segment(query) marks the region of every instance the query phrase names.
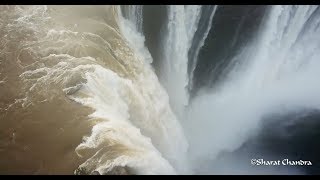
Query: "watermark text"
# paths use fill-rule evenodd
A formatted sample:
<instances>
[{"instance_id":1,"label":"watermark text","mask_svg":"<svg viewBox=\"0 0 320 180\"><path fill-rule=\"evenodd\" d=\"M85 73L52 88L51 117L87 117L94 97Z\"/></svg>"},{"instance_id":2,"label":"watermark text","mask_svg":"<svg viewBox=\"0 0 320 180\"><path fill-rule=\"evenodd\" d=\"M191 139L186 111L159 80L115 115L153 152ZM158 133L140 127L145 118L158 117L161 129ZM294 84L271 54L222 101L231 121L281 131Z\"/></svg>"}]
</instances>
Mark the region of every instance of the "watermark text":
<instances>
[{"instance_id":1,"label":"watermark text","mask_svg":"<svg viewBox=\"0 0 320 180\"><path fill-rule=\"evenodd\" d=\"M251 159L251 165L258 166L312 166L312 162L307 160L292 160L286 159L274 160L256 159Z\"/></svg>"}]
</instances>

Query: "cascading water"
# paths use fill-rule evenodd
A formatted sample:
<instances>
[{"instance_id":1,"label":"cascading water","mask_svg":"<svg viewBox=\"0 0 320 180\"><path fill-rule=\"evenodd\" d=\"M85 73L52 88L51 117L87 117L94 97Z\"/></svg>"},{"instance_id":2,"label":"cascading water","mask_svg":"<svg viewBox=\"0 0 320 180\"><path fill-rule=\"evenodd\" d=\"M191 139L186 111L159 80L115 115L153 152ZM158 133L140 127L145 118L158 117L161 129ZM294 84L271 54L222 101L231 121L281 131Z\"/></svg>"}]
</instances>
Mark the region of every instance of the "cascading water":
<instances>
[{"instance_id":1,"label":"cascading water","mask_svg":"<svg viewBox=\"0 0 320 180\"><path fill-rule=\"evenodd\" d=\"M161 59L162 61L160 79L167 91L170 97L170 103L173 109L177 116L181 118L183 114L184 108L188 103L188 93L187 89L188 79L187 69L188 65L188 52L192 42L195 33L197 29L201 11L201 6L168 6L168 22L167 27L162 46L162 54Z\"/></svg>"},{"instance_id":2,"label":"cascading water","mask_svg":"<svg viewBox=\"0 0 320 180\"><path fill-rule=\"evenodd\" d=\"M194 41L191 46L189 50L188 57L189 59L188 64L189 64L188 68L189 80L188 87L189 91L191 91L193 86L193 79L194 71L196 67L197 61L199 54L200 50L203 46L211 28L212 24L212 20L217 9L218 5L214 5L216 6L207 6L203 7L202 15L203 19L204 20L200 21L195 35ZM196 36L197 34L199 37Z\"/></svg>"},{"instance_id":3,"label":"cascading water","mask_svg":"<svg viewBox=\"0 0 320 180\"><path fill-rule=\"evenodd\" d=\"M143 27L143 6L141 5L128 5L126 6L122 6L122 10L121 12L123 13L122 16L127 19L132 23L135 28L137 32L142 33Z\"/></svg>"},{"instance_id":4,"label":"cascading water","mask_svg":"<svg viewBox=\"0 0 320 180\"><path fill-rule=\"evenodd\" d=\"M147 6L0 6L0 139L0 174L10 173L61 174L75 173L80 174L204 174L278 174L305 173L301 168L291 167L284 169L254 169L244 157L252 158L253 149L246 150L242 155L238 154L245 144L255 138L259 139L260 133L266 125L274 123L308 124L309 120L300 120L303 115L320 110L320 87L317 83L317 78L320 74L319 54L320 50L320 8L316 6L269 6L256 17L249 13L257 13L253 6L202 6L198 5L178 6L165 6L165 15L156 18L163 20L163 28L151 33L147 31L155 24L145 20ZM234 27L234 31L223 31L219 25ZM148 46L145 42L160 38L160 41ZM291 120L284 115L291 114L297 119ZM221 45L223 52L215 51ZM211 73L221 77L210 77ZM200 79L207 83L196 83ZM212 51L210 59L207 51ZM282 117L272 119L268 116ZM266 156L275 156L270 152Z\"/></svg>"},{"instance_id":5,"label":"cascading water","mask_svg":"<svg viewBox=\"0 0 320 180\"><path fill-rule=\"evenodd\" d=\"M217 157L219 153L224 151L231 152L240 147L249 137L257 135L264 116L273 113L280 113L285 114L294 111L306 109L319 109L320 95L319 97L320 88L313 78L319 76L319 65L317 61L320 39L315 35L319 29L319 22L316 17L320 15L317 6L275 6L270 9L266 22L262 25L261 30L256 41L252 42L252 48L244 49L242 53L233 59L240 62L230 70L229 78L224 81L219 87L205 92L200 92L198 96L193 100L188 112L188 123L186 123L187 134L192 152L193 162L203 163L202 166L208 166L207 161L208 155L212 158ZM234 167L230 164L227 164L230 173ZM199 134L200 131L204 133Z\"/></svg>"}]
</instances>

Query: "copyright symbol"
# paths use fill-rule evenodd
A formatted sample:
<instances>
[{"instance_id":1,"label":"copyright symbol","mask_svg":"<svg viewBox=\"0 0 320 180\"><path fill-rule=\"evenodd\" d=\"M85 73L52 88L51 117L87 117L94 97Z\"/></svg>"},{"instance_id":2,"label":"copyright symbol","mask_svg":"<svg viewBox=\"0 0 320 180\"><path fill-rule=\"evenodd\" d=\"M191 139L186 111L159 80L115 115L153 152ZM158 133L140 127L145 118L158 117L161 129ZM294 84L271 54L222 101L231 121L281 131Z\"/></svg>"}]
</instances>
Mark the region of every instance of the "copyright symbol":
<instances>
[{"instance_id":1,"label":"copyright symbol","mask_svg":"<svg viewBox=\"0 0 320 180\"><path fill-rule=\"evenodd\" d=\"M256 165L256 159L251 159L251 163L252 165Z\"/></svg>"}]
</instances>

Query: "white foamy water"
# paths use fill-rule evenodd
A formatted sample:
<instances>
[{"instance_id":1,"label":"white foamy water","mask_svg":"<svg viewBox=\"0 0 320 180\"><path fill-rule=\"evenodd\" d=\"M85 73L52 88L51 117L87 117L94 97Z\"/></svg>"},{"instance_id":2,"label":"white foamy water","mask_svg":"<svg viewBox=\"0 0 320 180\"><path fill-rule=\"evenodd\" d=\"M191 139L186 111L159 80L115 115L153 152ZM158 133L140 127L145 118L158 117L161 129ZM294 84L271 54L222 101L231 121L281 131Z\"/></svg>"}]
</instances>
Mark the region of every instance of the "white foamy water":
<instances>
[{"instance_id":1,"label":"white foamy water","mask_svg":"<svg viewBox=\"0 0 320 180\"><path fill-rule=\"evenodd\" d=\"M161 66L160 70L161 70L160 80L166 89L170 97L170 103L174 111L180 119L183 115L185 106L188 105L189 95L187 90L188 80L188 75L187 71L188 65L188 52L191 45L194 34L197 29L201 11L201 6L192 5L188 6L176 5L178 6L168 6L168 18L167 27L162 46Z\"/></svg>"},{"instance_id":2,"label":"white foamy water","mask_svg":"<svg viewBox=\"0 0 320 180\"><path fill-rule=\"evenodd\" d=\"M180 125L170 108L168 96L160 84L150 64L152 59L150 54L144 45L144 37L137 31L136 26L121 16L119 7L107 6L96 7L92 6L70 8L66 6L31 6L22 8L22 12L10 29L16 30L16 26L23 30L27 28L37 35L31 40L24 40L20 42L27 53L31 54L32 63L25 66L25 70L19 77L24 81L26 90L23 106L28 107L39 102L51 101L51 100L64 95L82 106L92 108L94 112L88 117L93 127L91 133L85 136L82 143L75 150L79 156L86 159L80 167L89 173L97 171L103 174L118 166L129 168L131 173L138 174L174 174L186 172L185 158L187 149L187 143ZM33 16L37 16L40 20L34 22ZM68 20L63 17L69 15ZM17 6L17 11L21 8ZM103 19L104 15L108 19Z\"/></svg>"},{"instance_id":3,"label":"white foamy water","mask_svg":"<svg viewBox=\"0 0 320 180\"><path fill-rule=\"evenodd\" d=\"M128 62L132 76L130 79L120 78L115 72L109 72L105 69L95 70L95 74L87 75L87 82L79 93L91 97L89 98L75 97L74 100L88 106L93 107L96 111L90 117L105 119L105 122L97 124L93 129L92 134L85 142L78 147L77 151L84 149L94 149L104 146L112 147L109 142L117 143L126 148L125 152L119 151L117 152L111 151L111 155L104 151L103 155L88 160L83 166L93 166L93 162L100 162L96 169L102 173L104 168L107 171L114 166L126 166L132 169L134 173L143 174L174 174L186 171L185 157L187 148L187 143L185 139L181 128L170 108L167 94L159 83L149 63L152 62L151 55L144 46L144 37L137 30L135 26L129 21L118 15L120 30L127 39L127 43L133 50L134 55L126 57ZM111 158L115 153L120 154L114 159ZM130 155L126 157L123 157L127 150ZM123 53L118 51L119 54Z\"/></svg>"},{"instance_id":4,"label":"white foamy water","mask_svg":"<svg viewBox=\"0 0 320 180\"><path fill-rule=\"evenodd\" d=\"M226 151L232 152L241 146L248 138L253 137L259 132L264 116L275 112L284 113L301 109L320 109L320 86L316 80L320 76L319 65L320 40L319 31L319 8L315 6L272 6L264 20L257 37L231 61L239 62L234 67L230 67L228 77L215 89L202 89L189 103L189 93L187 88L190 84L200 51L211 29L211 24L217 9L216 5L210 12L207 25L203 32L192 59L188 59L188 53L192 45L194 36L198 29L202 6L168 6L167 20L159 49L161 56L159 81L151 65L153 59L145 43L143 32L143 6L127 6L126 15L122 14L119 6L0 6L0 34L2 38L0 42L0 87L13 94L11 99L1 95L1 126L8 127L8 132L0 132L5 141L0 143L0 151L13 149L22 155L13 156L16 161L22 164L22 159L42 148L39 144L45 142L47 153L56 152L64 152L46 161L40 162L26 172L39 173L63 172L54 168L62 164L52 159L72 160L75 174L80 169L91 175L95 170L102 174L108 173L116 167L125 167L132 174L192 174L203 168L211 172L220 172L210 169L219 153ZM24 127L43 127L42 133L34 135L32 130L24 132ZM80 112L88 112L85 117L71 116ZM192 63L190 77L187 70L188 63ZM60 109L70 108L74 110L66 113ZM74 135L77 129L81 129L81 134ZM41 143L31 146L37 139ZM21 121L13 119L21 116ZM81 160L75 160L74 154ZM44 112L37 112L41 107ZM71 131L63 136L64 131Z\"/></svg>"},{"instance_id":5,"label":"white foamy water","mask_svg":"<svg viewBox=\"0 0 320 180\"><path fill-rule=\"evenodd\" d=\"M211 90L204 90L194 99L188 111L188 123L185 125L191 149L192 163L198 164L205 167L208 165L205 161L208 156L212 158L217 157L219 153L224 151L231 152L238 148L250 137L256 136L261 127L263 116L274 113L286 113L302 109L320 109L320 87L317 82L317 78L320 74L318 57L320 57L319 50L319 37L314 35L319 32L319 23L318 19L319 15L316 11L317 6L273 6L270 11L269 14L261 28L262 29L256 40L252 43L252 47L244 51L233 60L239 61L239 65L232 69L228 79L223 82L222 85Z\"/></svg>"}]
</instances>

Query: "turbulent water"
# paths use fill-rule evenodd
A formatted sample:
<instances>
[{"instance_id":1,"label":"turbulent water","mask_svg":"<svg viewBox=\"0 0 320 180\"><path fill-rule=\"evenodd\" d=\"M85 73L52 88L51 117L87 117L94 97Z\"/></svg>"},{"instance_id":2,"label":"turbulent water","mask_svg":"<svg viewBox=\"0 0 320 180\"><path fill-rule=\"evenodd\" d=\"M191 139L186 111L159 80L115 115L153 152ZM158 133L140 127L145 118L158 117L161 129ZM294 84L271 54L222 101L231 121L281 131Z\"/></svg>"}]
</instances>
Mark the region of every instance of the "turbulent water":
<instances>
[{"instance_id":1,"label":"turbulent water","mask_svg":"<svg viewBox=\"0 0 320 180\"><path fill-rule=\"evenodd\" d=\"M317 134L320 104L320 86L317 82L320 72L319 64L320 50L320 14L318 6L202 6L198 5L140 6L0 6L0 174L214 174L319 174ZM283 167L261 167L250 165L250 159L273 159L286 158L307 160L313 163L312 167L287 166ZM300 147L308 147L312 152Z\"/></svg>"}]
</instances>

